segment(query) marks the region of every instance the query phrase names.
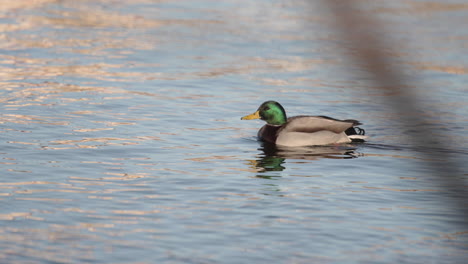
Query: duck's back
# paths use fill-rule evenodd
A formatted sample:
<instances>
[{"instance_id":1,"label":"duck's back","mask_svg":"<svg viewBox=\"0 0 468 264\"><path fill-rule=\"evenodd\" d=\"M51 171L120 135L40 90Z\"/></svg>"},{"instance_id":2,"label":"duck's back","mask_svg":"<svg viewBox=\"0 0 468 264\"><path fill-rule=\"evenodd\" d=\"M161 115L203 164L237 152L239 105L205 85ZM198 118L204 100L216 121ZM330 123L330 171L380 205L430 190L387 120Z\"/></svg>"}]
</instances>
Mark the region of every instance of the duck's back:
<instances>
[{"instance_id":1,"label":"duck's back","mask_svg":"<svg viewBox=\"0 0 468 264\"><path fill-rule=\"evenodd\" d=\"M357 120L340 120L323 116L296 116L288 119L288 121L282 128L277 131L277 135L275 143L278 145L289 146L300 146L321 145L325 145L339 143L348 143L352 140L346 135L345 131L355 125L360 124Z\"/></svg>"},{"instance_id":2,"label":"duck's back","mask_svg":"<svg viewBox=\"0 0 468 264\"><path fill-rule=\"evenodd\" d=\"M339 133L343 132L347 129L361 123L355 120L340 120L327 117L323 116L295 116L288 119L287 123L285 124L280 132L299 132L312 133L324 130L331 131L335 133Z\"/></svg>"}]
</instances>

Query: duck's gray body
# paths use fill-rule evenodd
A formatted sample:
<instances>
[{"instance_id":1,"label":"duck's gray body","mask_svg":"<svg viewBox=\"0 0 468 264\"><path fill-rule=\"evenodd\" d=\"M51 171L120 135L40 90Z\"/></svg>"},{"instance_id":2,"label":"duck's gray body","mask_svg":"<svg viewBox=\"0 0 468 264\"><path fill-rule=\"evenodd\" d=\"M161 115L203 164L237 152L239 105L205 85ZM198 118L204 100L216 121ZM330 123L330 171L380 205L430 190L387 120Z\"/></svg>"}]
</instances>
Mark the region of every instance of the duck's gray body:
<instances>
[{"instance_id":1,"label":"duck's gray body","mask_svg":"<svg viewBox=\"0 0 468 264\"><path fill-rule=\"evenodd\" d=\"M362 124L356 120L340 120L324 116L296 116L287 119L287 123L279 126L267 124L262 127L258 132L258 136L261 140L283 146L295 147L298 146L325 145L340 143L349 143L356 140L363 141L366 137L362 134L357 134L353 127Z\"/></svg>"}]
</instances>

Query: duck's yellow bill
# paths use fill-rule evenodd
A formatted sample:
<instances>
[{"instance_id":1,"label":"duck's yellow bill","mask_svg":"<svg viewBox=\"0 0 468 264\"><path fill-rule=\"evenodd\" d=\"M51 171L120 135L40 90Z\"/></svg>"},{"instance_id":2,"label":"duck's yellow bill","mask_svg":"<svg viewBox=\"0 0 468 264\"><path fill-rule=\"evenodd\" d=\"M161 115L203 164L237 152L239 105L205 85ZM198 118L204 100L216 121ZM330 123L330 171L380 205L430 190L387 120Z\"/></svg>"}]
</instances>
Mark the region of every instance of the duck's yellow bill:
<instances>
[{"instance_id":1,"label":"duck's yellow bill","mask_svg":"<svg viewBox=\"0 0 468 264\"><path fill-rule=\"evenodd\" d=\"M241 120L245 120L260 119L260 115L259 111L256 111L255 113L248 115L245 116L241 118Z\"/></svg>"}]
</instances>

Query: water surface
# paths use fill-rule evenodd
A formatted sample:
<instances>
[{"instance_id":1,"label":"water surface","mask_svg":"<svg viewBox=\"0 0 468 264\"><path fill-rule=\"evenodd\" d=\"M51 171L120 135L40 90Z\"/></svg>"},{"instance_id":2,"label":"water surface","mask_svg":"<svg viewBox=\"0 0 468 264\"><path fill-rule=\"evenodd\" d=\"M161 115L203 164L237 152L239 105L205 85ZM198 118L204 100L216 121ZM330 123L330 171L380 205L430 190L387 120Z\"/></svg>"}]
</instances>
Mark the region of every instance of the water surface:
<instances>
[{"instance_id":1,"label":"water surface","mask_svg":"<svg viewBox=\"0 0 468 264\"><path fill-rule=\"evenodd\" d=\"M443 140L444 148L414 147L408 134L419 126L400 126L400 117L385 103L399 95L385 93L378 89L347 56L346 44L334 29L334 19L323 4L303 1L266 0L250 2L229 0L211 1L35 1L4 1L0 6L0 140L1 173L0 186L0 258L3 263L399 263L461 263L468 257L466 220L460 202L428 164L427 153L440 163L448 152L459 170L456 177L466 183L468 168L467 70L468 6L464 1L360 1L361 7L384 21L392 41L391 50L383 51L412 81L407 88L414 91L425 110L414 114L433 121L425 129L432 136ZM371 140L362 144L292 149L280 149L257 142L255 136L262 121L241 121L240 117L254 111L262 102L271 99L281 102L290 115L313 114L361 120Z\"/></svg>"}]
</instances>

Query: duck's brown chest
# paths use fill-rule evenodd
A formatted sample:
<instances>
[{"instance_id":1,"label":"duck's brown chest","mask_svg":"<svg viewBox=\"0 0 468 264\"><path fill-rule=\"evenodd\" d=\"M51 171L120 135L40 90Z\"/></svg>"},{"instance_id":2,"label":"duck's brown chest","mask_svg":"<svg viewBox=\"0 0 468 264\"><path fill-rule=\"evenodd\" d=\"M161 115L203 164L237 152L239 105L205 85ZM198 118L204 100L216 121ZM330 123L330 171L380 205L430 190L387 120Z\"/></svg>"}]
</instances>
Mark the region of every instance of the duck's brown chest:
<instances>
[{"instance_id":1,"label":"duck's brown chest","mask_svg":"<svg viewBox=\"0 0 468 264\"><path fill-rule=\"evenodd\" d=\"M278 131L283 127L281 126L275 126L267 124L266 124L259 130L257 135L261 140L266 142L275 143L277 138Z\"/></svg>"}]
</instances>

